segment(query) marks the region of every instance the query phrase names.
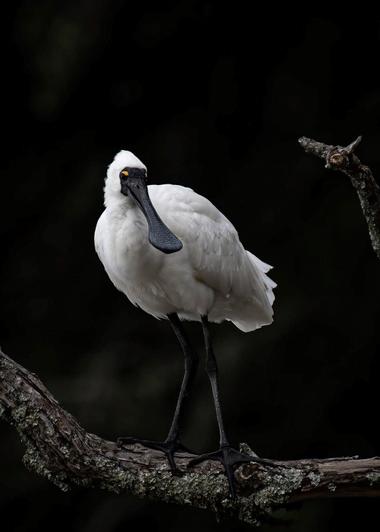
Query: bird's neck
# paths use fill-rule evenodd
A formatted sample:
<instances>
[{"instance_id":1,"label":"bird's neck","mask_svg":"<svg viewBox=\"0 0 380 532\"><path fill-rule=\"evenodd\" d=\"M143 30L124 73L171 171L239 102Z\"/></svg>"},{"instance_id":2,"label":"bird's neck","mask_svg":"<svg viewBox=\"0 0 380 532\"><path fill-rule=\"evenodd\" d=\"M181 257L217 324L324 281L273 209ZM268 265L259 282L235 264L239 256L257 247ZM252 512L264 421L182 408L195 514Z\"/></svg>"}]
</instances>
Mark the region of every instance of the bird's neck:
<instances>
[{"instance_id":1,"label":"bird's neck","mask_svg":"<svg viewBox=\"0 0 380 532\"><path fill-rule=\"evenodd\" d=\"M128 196L123 195L119 193L118 194L114 194L107 196L107 193L105 196L105 207L110 211L120 212L120 214L125 214L131 209L136 209L136 204L133 199Z\"/></svg>"},{"instance_id":2,"label":"bird's neck","mask_svg":"<svg viewBox=\"0 0 380 532\"><path fill-rule=\"evenodd\" d=\"M138 207L133 199L129 197L124 197L122 198L117 198L117 200L109 202L106 206L107 215L109 219L113 220L113 223L122 224L128 220L131 221L137 221L141 223L144 228L147 224L144 216L142 212Z\"/></svg>"}]
</instances>

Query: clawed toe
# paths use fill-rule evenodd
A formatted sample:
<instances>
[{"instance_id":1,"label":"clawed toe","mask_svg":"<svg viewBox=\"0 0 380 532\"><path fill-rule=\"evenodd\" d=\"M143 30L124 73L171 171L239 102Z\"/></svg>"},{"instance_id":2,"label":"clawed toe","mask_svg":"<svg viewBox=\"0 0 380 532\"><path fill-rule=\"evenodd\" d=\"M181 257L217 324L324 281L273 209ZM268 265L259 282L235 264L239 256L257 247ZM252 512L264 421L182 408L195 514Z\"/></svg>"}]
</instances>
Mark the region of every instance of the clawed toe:
<instances>
[{"instance_id":1,"label":"clawed toe","mask_svg":"<svg viewBox=\"0 0 380 532\"><path fill-rule=\"evenodd\" d=\"M189 461L188 466L189 468L207 460L218 461L222 463L224 467L228 482L230 495L232 498L236 498L236 489L234 473L234 466L244 463L254 462L259 463L263 463L267 461L258 457L242 453L227 444L214 452L203 454Z\"/></svg>"},{"instance_id":2,"label":"clawed toe","mask_svg":"<svg viewBox=\"0 0 380 532\"><path fill-rule=\"evenodd\" d=\"M189 468L205 461L210 460L214 461L216 460L220 460L219 451L215 451L217 452L214 452L202 454L192 459L188 462L187 467Z\"/></svg>"},{"instance_id":3,"label":"clawed toe","mask_svg":"<svg viewBox=\"0 0 380 532\"><path fill-rule=\"evenodd\" d=\"M219 461L224 464L224 462L228 462L228 464L232 466L248 462L261 462L261 459L257 457L242 453L231 447L222 447L216 451L200 455L195 458L190 460L187 467L191 467L200 463L204 461L210 460L215 461Z\"/></svg>"},{"instance_id":4,"label":"clawed toe","mask_svg":"<svg viewBox=\"0 0 380 532\"><path fill-rule=\"evenodd\" d=\"M136 439L138 438L128 437L118 437L116 441L117 445L121 447L124 445L139 443L143 445L143 443L141 443L145 440Z\"/></svg>"},{"instance_id":5,"label":"clawed toe","mask_svg":"<svg viewBox=\"0 0 380 532\"><path fill-rule=\"evenodd\" d=\"M159 451L165 454L171 471L173 475L180 476L184 474L177 466L175 462L175 454L187 453L194 454L187 448L178 441L174 440L160 442L132 437L118 437L117 440L117 445L122 447L129 444L130 445L137 443L145 447Z\"/></svg>"}]
</instances>

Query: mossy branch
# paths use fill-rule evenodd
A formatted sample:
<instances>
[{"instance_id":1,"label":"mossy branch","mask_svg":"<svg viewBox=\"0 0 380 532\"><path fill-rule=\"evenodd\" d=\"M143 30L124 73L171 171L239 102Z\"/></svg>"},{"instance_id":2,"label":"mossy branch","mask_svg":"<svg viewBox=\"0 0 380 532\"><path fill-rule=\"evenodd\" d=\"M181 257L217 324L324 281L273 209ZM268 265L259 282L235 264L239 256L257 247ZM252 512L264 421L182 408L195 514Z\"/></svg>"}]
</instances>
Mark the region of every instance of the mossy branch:
<instances>
[{"instance_id":1,"label":"mossy branch","mask_svg":"<svg viewBox=\"0 0 380 532\"><path fill-rule=\"evenodd\" d=\"M372 246L378 258L380 259L380 188L374 178L370 168L362 164L358 157L354 153L363 138L360 136L354 141L346 147L328 145L306 137L300 137L299 142L306 152L317 156L325 161L325 167L331 169L338 170L349 176L352 184L358 195L362 210L367 223Z\"/></svg>"},{"instance_id":2,"label":"mossy branch","mask_svg":"<svg viewBox=\"0 0 380 532\"><path fill-rule=\"evenodd\" d=\"M38 378L0 351L0 417L16 428L26 449L23 459L24 463L30 470L42 475L64 491L76 485L99 488L118 493L127 492L138 496L211 510L220 515L229 515L248 523L257 525L266 520L274 510L293 501L324 496L380 496L380 457L361 459L356 457L286 461L274 461L272 466L253 462L239 467L236 472L238 496L234 501L229 498L227 482L220 465L214 462L206 462L191 469L187 469L188 461L195 456L183 453L177 457L178 466L183 472L183 476L172 476L165 458L158 452L136 445L126 449L85 431L73 416L62 408ZM246 445L242 450L250 452Z\"/></svg>"}]
</instances>

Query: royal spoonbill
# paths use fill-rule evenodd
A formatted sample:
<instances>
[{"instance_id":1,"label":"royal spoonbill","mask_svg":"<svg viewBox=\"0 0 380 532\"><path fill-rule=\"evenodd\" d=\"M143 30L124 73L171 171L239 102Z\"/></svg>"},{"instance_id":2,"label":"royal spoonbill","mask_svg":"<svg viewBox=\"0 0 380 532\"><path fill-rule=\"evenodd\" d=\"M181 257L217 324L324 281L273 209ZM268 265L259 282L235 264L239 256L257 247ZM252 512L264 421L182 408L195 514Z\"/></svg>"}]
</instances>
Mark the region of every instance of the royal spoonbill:
<instances>
[{"instance_id":1,"label":"royal spoonbill","mask_svg":"<svg viewBox=\"0 0 380 532\"><path fill-rule=\"evenodd\" d=\"M235 496L233 465L254 460L231 446L225 432L219 389L217 365L209 329L209 322L232 321L242 332L249 332L272 322L273 289L276 285L266 274L270 267L244 248L233 225L209 200L186 187L175 185L147 185L147 168L132 152L123 150L118 153L108 168L104 191L105 209L98 221L95 232L95 248L112 283L134 304L153 316L169 320L184 354L184 374L173 418L166 440L161 442L132 438L118 438L119 445L139 443L165 453L173 473L178 473L174 457L175 453L187 450L179 440L184 408L198 365L198 358L185 333L182 320L195 320L202 324L206 351L206 369L210 382L219 430L220 447L217 451L197 456L190 465L209 459L222 461L225 469L231 495Z\"/></svg>"}]
</instances>

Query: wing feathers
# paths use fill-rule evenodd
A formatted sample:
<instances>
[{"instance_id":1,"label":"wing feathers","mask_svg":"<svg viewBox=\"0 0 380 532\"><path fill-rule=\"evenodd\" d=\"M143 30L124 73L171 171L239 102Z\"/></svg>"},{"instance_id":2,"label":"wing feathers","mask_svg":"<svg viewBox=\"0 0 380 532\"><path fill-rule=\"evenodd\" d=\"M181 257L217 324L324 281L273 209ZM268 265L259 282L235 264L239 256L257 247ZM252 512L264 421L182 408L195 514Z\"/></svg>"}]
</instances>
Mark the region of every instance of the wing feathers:
<instances>
[{"instance_id":1,"label":"wing feathers","mask_svg":"<svg viewBox=\"0 0 380 532\"><path fill-rule=\"evenodd\" d=\"M163 220L174 233L184 244L183 252L187 252L187 259L193 269L195 278L214 290L219 295L226 299L225 309L229 308L230 315L223 318L234 322L241 330L251 330L272 321L272 304L274 300L273 290L276 284L265 274L272 268L243 248L236 230L229 220L207 199L184 187L165 185L158 187L148 187L153 202ZM172 201L163 198L162 194L170 194ZM164 208L160 210L160 202Z\"/></svg>"}]
</instances>

